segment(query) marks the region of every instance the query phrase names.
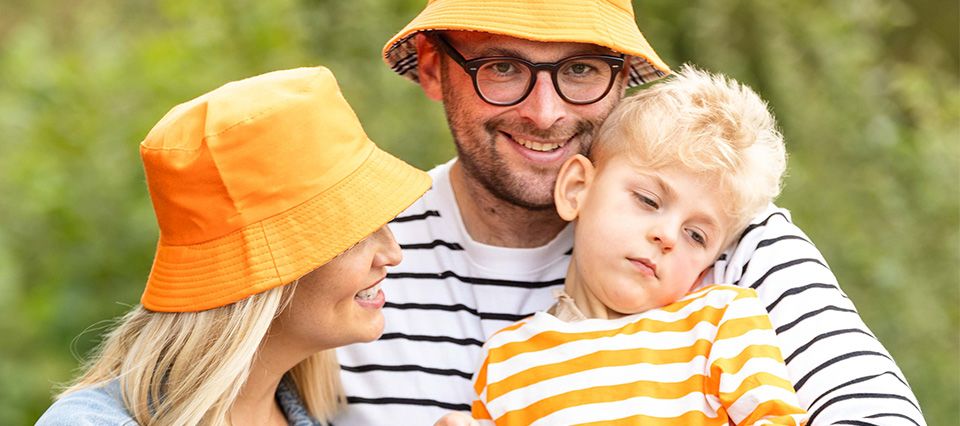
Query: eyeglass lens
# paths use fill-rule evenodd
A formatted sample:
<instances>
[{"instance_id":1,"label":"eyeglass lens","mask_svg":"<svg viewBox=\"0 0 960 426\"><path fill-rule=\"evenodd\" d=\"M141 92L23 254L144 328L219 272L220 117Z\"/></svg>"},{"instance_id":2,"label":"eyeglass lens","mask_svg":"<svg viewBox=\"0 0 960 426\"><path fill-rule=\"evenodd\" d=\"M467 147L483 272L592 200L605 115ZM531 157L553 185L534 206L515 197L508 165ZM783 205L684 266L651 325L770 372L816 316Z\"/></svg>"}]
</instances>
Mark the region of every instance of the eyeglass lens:
<instances>
[{"instance_id":1,"label":"eyeglass lens","mask_svg":"<svg viewBox=\"0 0 960 426\"><path fill-rule=\"evenodd\" d=\"M611 80L612 69L608 63L600 59L592 58L571 58L560 63L555 76L555 81L562 95L573 102L588 102L595 101L604 95ZM506 59L500 59L484 64L477 70L476 77L477 88L486 99L498 103L511 103L525 95L533 77L533 70L523 62Z\"/></svg>"}]
</instances>

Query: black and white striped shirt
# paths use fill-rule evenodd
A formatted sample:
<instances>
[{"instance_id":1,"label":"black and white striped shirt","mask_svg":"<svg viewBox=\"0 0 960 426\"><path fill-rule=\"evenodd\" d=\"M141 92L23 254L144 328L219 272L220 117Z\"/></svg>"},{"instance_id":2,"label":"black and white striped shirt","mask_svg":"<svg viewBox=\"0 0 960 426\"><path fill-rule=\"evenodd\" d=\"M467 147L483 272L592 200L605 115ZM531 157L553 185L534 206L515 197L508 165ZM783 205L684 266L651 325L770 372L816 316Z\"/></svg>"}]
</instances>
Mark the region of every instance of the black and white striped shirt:
<instances>
[{"instance_id":1,"label":"black and white striped shirt","mask_svg":"<svg viewBox=\"0 0 960 426\"><path fill-rule=\"evenodd\" d=\"M482 343L496 331L553 303L552 290L561 288L572 248L572 227L565 228L550 244L530 250L488 246L471 240L463 225L449 180L450 162L432 170L433 188L390 224L403 250L404 261L390 272L382 287L386 295L384 336L376 342L353 345L338 350L349 408L333 422L337 425L430 425L451 410L469 411L473 395L471 376L480 361ZM735 249L726 252L706 280L755 288L768 311L800 399L810 412L812 424L890 424L925 425L917 401L902 374L886 350L863 323L849 298L842 292L818 250L791 221L787 211L772 206L750 226Z\"/></svg>"}]
</instances>

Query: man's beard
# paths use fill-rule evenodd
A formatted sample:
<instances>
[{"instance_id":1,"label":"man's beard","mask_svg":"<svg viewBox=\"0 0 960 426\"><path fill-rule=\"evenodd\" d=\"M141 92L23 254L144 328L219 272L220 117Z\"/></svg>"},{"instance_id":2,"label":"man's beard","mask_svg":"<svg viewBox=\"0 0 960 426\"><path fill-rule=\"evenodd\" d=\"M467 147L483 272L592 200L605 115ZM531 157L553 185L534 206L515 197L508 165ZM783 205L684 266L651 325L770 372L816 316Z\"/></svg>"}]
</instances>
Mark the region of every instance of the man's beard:
<instances>
[{"instance_id":1,"label":"man's beard","mask_svg":"<svg viewBox=\"0 0 960 426\"><path fill-rule=\"evenodd\" d=\"M454 136L459 161L463 165L464 171L495 197L510 204L532 211L542 211L554 208L553 190L559 169L550 168L532 169L536 177L524 177L509 173L508 165L496 150L497 129L509 129L516 134L521 134L547 140L568 139L575 136L579 141L579 154L587 155L596 127L592 122L580 120L571 130L543 130L520 124L505 126L505 120L494 119L484 123L483 133L476 135L483 139L473 143L473 150L466 150L456 134ZM455 125L451 120L450 124L453 129ZM571 139L568 143L577 143Z\"/></svg>"}]
</instances>

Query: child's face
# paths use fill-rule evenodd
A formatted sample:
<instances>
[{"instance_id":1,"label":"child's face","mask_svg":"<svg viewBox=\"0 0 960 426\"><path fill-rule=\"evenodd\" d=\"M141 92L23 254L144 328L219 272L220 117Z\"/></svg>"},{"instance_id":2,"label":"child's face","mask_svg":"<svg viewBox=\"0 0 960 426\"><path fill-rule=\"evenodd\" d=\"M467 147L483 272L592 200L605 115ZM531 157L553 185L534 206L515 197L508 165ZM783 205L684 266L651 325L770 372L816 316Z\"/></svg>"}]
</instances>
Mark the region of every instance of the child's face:
<instances>
[{"instance_id":1,"label":"child's face","mask_svg":"<svg viewBox=\"0 0 960 426\"><path fill-rule=\"evenodd\" d=\"M709 184L698 179L697 175L675 168L652 170L632 164L626 155L618 155L607 160L597 169L584 157L572 158L562 171L558 181L557 196L558 210L565 219L576 218L576 226L573 259L567 279L568 292L575 287L573 296L581 308L590 311L589 316L614 317L642 312L671 303L686 294L712 264L719 253L728 234L729 221L723 213L721 199ZM600 305L606 309L606 313L597 312ZM564 207L573 207L565 213Z\"/></svg>"}]
</instances>

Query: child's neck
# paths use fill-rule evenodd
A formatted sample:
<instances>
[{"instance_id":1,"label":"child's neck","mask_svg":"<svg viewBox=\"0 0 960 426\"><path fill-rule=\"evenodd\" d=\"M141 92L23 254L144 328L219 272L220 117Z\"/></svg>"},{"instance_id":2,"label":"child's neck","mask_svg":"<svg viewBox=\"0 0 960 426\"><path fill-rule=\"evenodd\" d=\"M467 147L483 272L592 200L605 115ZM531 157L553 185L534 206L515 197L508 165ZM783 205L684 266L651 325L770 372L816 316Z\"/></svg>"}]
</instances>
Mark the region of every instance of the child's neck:
<instances>
[{"instance_id":1,"label":"child's neck","mask_svg":"<svg viewBox=\"0 0 960 426\"><path fill-rule=\"evenodd\" d=\"M579 277L572 265L566 276L565 283L564 292L571 298L573 303L581 314L587 318L598 319L615 319L623 317L625 315L610 309L591 293L588 286Z\"/></svg>"}]
</instances>

